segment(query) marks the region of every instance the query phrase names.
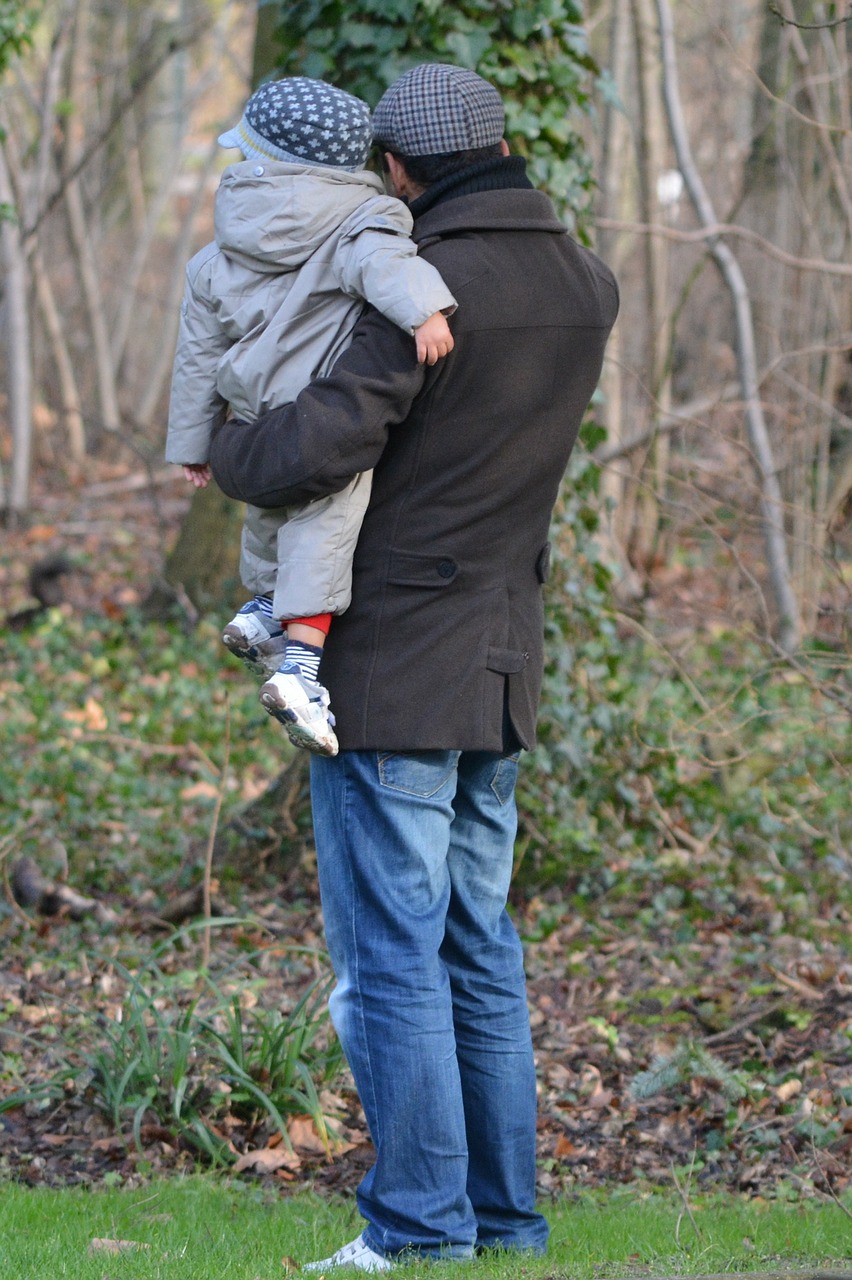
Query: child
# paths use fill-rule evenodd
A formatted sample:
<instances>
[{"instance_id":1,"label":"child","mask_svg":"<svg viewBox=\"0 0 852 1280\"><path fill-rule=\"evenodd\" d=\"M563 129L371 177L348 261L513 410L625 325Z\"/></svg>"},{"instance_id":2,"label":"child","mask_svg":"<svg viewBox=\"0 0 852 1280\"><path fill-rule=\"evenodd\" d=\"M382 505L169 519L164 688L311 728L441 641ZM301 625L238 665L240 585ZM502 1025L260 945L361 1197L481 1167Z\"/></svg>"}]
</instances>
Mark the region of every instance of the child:
<instances>
[{"instance_id":1,"label":"child","mask_svg":"<svg viewBox=\"0 0 852 1280\"><path fill-rule=\"evenodd\" d=\"M239 125L219 137L220 145L241 148L245 159L224 171L215 202L215 240L189 261L172 383L166 455L197 488L209 483L209 438L229 412L248 420L292 400L312 377L324 375L347 344L366 300L415 338L418 361L433 364L454 345L445 317L457 306L437 271L418 256L409 235L413 220L402 202L386 195L380 178L364 170L371 143L370 112L362 101L321 81L294 76L264 85L250 97ZM224 629L223 643L248 665L271 676L259 691L262 704L283 723L293 743L328 756L338 752L328 694L316 677L331 616L346 609L351 597L351 560L370 490L370 475L360 475L342 492L295 509L247 508L241 543L241 581L255 594Z\"/></svg>"}]
</instances>

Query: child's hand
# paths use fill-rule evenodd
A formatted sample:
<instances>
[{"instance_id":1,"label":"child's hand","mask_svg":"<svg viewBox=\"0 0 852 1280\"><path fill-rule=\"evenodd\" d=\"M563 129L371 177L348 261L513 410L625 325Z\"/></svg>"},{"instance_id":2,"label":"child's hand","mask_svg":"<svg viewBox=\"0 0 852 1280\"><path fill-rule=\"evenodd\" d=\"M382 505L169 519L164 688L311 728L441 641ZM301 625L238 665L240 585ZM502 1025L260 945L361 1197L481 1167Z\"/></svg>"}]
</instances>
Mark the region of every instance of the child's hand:
<instances>
[{"instance_id":1,"label":"child's hand","mask_svg":"<svg viewBox=\"0 0 852 1280\"><path fill-rule=\"evenodd\" d=\"M418 363L436 364L439 359L447 355L454 348L454 340L445 316L439 311L431 316L414 330Z\"/></svg>"},{"instance_id":2,"label":"child's hand","mask_svg":"<svg viewBox=\"0 0 852 1280\"><path fill-rule=\"evenodd\" d=\"M212 473L208 464L184 464L182 468L185 478L196 488L205 488L212 477Z\"/></svg>"}]
</instances>

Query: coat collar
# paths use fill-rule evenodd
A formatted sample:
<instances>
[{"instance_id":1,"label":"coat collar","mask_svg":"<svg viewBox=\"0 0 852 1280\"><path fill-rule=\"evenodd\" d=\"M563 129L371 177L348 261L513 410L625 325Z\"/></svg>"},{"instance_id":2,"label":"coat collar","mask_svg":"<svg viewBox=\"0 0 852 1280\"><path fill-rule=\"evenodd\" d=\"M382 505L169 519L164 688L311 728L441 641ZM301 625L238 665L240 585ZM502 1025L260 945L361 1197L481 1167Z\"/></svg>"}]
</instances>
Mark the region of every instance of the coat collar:
<instances>
[{"instance_id":1,"label":"coat collar","mask_svg":"<svg viewBox=\"0 0 852 1280\"><path fill-rule=\"evenodd\" d=\"M436 204L416 219L412 237L421 248L448 235L474 231L539 231L566 235L567 229L557 216L550 198L534 188L487 190L464 195Z\"/></svg>"}]
</instances>

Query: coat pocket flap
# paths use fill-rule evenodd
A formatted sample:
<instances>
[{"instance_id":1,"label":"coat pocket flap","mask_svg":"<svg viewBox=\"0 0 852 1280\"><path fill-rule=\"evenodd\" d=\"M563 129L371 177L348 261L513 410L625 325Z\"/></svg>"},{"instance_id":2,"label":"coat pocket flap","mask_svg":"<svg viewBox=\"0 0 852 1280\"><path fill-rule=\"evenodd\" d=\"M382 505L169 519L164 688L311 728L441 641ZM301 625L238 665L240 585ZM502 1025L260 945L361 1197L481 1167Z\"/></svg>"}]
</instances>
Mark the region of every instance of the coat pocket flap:
<instances>
[{"instance_id":1,"label":"coat pocket flap","mask_svg":"<svg viewBox=\"0 0 852 1280\"><path fill-rule=\"evenodd\" d=\"M458 575L458 566L455 560L448 556L437 553L423 553L403 551L392 551L388 582L394 585L440 588L449 586Z\"/></svg>"},{"instance_id":2,"label":"coat pocket flap","mask_svg":"<svg viewBox=\"0 0 852 1280\"><path fill-rule=\"evenodd\" d=\"M489 647L486 665L488 669L503 674L512 674L522 671L527 664L529 656L527 652L494 647Z\"/></svg>"}]
</instances>

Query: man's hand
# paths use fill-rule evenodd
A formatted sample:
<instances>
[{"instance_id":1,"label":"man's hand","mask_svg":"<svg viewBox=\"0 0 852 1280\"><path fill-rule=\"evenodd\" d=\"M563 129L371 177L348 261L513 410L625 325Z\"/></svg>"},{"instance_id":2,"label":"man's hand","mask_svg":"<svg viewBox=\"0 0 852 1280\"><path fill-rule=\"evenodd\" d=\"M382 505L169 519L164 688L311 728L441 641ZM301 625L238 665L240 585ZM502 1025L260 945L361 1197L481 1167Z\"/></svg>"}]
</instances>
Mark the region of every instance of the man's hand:
<instances>
[{"instance_id":1,"label":"man's hand","mask_svg":"<svg viewBox=\"0 0 852 1280\"><path fill-rule=\"evenodd\" d=\"M454 348L454 340L445 316L440 312L436 312L414 330L418 363L426 363L432 367L439 359L447 355Z\"/></svg>"},{"instance_id":2,"label":"man's hand","mask_svg":"<svg viewBox=\"0 0 852 1280\"><path fill-rule=\"evenodd\" d=\"M196 488L205 488L212 477L209 464L183 464L182 468L185 478Z\"/></svg>"}]
</instances>

